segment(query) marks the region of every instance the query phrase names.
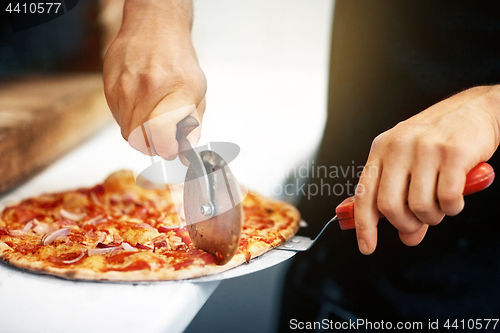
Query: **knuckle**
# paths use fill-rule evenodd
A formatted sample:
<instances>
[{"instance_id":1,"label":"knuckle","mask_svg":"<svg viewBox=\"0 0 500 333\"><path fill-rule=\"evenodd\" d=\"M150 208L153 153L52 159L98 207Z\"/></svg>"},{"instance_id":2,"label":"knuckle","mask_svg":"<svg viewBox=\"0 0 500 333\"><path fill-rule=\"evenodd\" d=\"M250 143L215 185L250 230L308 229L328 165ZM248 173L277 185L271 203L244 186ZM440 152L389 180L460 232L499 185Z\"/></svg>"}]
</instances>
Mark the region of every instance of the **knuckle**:
<instances>
[{"instance_id":1,"label":"knuckle","mask_svg":"<svg viewBox=\"0 0 500 333\"><path fill-rule=\"evenodd\" d=\"M437 146L439 153L447 159L454 160L461 160L467 157L466 154L467 149L464 149L464 146L466 143L460 145L453 141L445 141L443 142L438 142Z\"/></svg>"},{"instance_id":2,"label":"knuckle","mask_svg":"<svg viewBox=\"0 0 500 333\"><path fill-rule=\"evenodd\" d=\"M141 90L146 94L152 95L166 80L165 74L160 71L146 68L137 73L138 76L137 79L141 86Z\"/></svg>"},{"instance_id":3,"label":"knuckle","mask_svg":"<svg viewBox=\"0 0 500 333\"><path fill-rule=\"evenodd\" d=\"M427 215L430 210L433 207L430 203L425 201L421 199L414 199L410 198L408 204L411 211L416 215L423 215L423 216Z\"/></svg>"},{"instance_id":4,"label":"knuckle","mask_svg":"<svg viewBox=\"0 0 500 333\"><path fill-rule=\"evenodd\" d=\"M416 144L416 150L418 155L421 156L425 156L430 153L435 151L436 147L436 143L433 139L423 137L425 138L419 138Z\"/></svg>"},{"instance_id":5,"label":"knuckle","mask_svg":"<svg viewBox=\"0 0 500 333\"><path fill-rule=\"evenodd\" d=\"M376 136L372 142L371 149L373 151L377 151L375 150L381 149L382 145L385 144L387 135L386 132L384 132Z\"/></svg>"},{"instance_id":6,"label":"knuckle","mask_svg":"<svg viewBox=\"0 0 500 333\"><path fill-rule=\"evenodd\" d=\"M446 190L442 190L438 195L438 199L440 203L441 204L448 205L452 205L458 203L461 199L462 194L458 192L454 191Z\"/></svg>"},{"instance_id":7,"label":"knuckle","mask_svg":"<svg viewBox=\"0 0 500 333\"><path fill-rule=\"evenodd\" d=\"M378 198L377 203L377 207L379 211L387 217L389 216L396 215L394 214L398 211L397 207L397 204L395 204L394 200L390 200L390 198L381 197L383 198Z\"/></svg>"},{"instance_id":8,"label":"knuckle","mask_svg":"<svg viewBox=\"0 0 500 333\"><path fill-rule=\"evenodd\" d=\"M461 193L448 191L444 191L438 195L439 204L443 212L447 215L453 216L457 214L461 211L462 207L463 198Z\"/></svg>"}]
</instances>

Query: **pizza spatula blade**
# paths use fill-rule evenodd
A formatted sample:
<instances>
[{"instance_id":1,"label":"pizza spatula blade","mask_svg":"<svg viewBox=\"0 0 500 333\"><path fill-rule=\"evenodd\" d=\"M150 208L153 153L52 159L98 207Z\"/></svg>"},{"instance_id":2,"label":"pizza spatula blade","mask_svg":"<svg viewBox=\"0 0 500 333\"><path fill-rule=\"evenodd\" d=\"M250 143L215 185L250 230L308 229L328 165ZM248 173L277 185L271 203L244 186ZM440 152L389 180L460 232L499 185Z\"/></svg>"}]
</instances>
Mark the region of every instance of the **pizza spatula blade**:
<instances>
[{"instance_id":1,"label":"pizza spatula blade","mask_svg":"<svg viewBox=\"0 0 500 333\"><path fill-rule=\"evenodd\" d=\"M178 139L181 143L182 154L190 163L186 175L184 185L183 204L187 227L191 240L196 248L201 249L215 256L218 264L223 265L230 261L237 251L240 241L243 224L243 215L239 185L227 164L222 157L213 151L207 150L199 152L192 148L185 137L189 127L193 128L193 117L187 117L177 125L179 135Z\"/></svg>"}]
</instances>

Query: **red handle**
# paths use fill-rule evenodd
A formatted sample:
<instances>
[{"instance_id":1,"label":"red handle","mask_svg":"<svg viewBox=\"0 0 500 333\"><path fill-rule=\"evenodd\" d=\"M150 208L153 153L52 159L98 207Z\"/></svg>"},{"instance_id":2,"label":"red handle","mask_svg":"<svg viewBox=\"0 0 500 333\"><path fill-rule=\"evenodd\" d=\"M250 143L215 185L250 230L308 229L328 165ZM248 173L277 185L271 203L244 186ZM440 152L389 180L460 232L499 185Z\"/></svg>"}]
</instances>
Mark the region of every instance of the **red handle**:
<instances>
[{"instance_id":1,"label":"red handle","mask_svg":"<svg viewBox=\"0 0 500 333\"><path fill-rule=\"evenodd\" d=\"M494 169L488 163L482 162L472 169L467 175L463 195L467 195L481 191L491 185L495 177ZM354 214L354 204L355 198L353 196L346 199L336 208L336 212L339 223L342 230L355 229Z\"/></svg>"}]
</instances>

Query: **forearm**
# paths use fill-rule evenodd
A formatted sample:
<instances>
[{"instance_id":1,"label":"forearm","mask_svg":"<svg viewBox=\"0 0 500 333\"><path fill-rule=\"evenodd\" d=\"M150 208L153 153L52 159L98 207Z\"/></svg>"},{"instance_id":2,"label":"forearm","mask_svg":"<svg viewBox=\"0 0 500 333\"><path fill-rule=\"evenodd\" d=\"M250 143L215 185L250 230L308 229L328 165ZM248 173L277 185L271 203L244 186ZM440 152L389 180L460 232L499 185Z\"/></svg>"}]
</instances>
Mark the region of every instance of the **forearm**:
<instances>
[{"instance_id":1,"label":"forearm","mask_svg":"<svg viewBox=\"0 0 500 333\"><path fill-rule=\"evenodd\" d=\"M191 39L192 13L192 0L126 0L122 25L117 36L109 48L104 61L103 74L105 94L111 110L121 128L122 136L135 148L146 154L151 153L141 145L144 140L142 129L137 137L130 135L134 130L141 129L141 125L148 122L157 154L165 158L174 157L178 150L176 138L176 124L191 113L201 121L205 107L206 80L198 62ZM200 128L196 128L190 135L194 143L199 139Z\"/></svg>"},{"instance_id":2,"label":"forearm","mask_svg":"<svg viewBox=\"0 0 500 333\"><path fill-rule=\"evenodd\" d=\"M165 1L151 0L125 0L123 20L119 35L129 35L134 34L138 31L148 32L152 36L161 32L165 41L176 43L181 43L190 42L190 37L193 19L193 5L191 0L169 0Z\"/></svg>"}]
</instances>

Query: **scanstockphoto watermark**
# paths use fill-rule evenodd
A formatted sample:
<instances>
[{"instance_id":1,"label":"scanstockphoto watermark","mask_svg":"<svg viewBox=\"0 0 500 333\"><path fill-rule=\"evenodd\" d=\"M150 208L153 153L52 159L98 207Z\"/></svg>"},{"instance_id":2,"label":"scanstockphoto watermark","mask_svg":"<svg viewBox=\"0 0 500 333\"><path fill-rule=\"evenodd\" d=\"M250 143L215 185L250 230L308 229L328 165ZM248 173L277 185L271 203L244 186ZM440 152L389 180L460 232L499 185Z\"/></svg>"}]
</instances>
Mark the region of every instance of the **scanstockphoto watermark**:
<instances>
[{"instance_id":1,"label":"scanstockphoto watermark","mask_svg":"<svg viewBox=\"0 0 500 333\"><path fill-rule=\"evenodd\" d=\"M424 327L424 323L419 321L395 322L381 320L379 321L372 321L364 319L360 319L345 321L337 321L326 319L319 321L299 321L296 319L291 319L289 323L290 330L312 330L316 331L321 330L357 330L361 329L368 330L408 330L413 331L422 330Z\"/></svg>"},{"instance_id":2,"label":"scanstockphoto watermark","mask_svg":"<svg viewBox=\"0 0 500 333\"><path fill-rule=\"evenodd\" d=\"M315 161L307 161L304 165L287 169L285 173L285 178L289 180L286 184L276 184L271 190L273 196L303 196L309 199L316 196L353 196L356 192L363 195L364 189L362 186L357 184L364 170L364 176L370 177L379 175L377 166L372 166L366 167L362 165L356 166L353 161L351 165L340 166L336 165L327 166L323 165L315 165ZM308 180L306 183L304 179Z\"/></svg>"},{"instance_id":3,"label":"scanstockphoto watermark","mask_svg":"<svg viewBox=\"0 0 500 333\"><path fill-rule=\"evenodd\" d=\"M322 179L319 180L319 184L315 183L301 183L299 179L295 179L292 183L288 183L283 185L277 184L271 190L273 196L302 196L307 197L308 200L317 196L353 196L357 191L359 195L364 193L364 188L362 185L356 184L348 180L342 183L331 184Z\"/></svg>"}]
</instances>

